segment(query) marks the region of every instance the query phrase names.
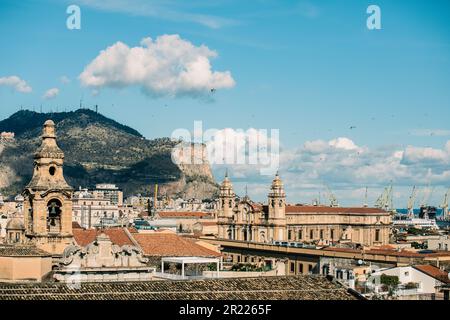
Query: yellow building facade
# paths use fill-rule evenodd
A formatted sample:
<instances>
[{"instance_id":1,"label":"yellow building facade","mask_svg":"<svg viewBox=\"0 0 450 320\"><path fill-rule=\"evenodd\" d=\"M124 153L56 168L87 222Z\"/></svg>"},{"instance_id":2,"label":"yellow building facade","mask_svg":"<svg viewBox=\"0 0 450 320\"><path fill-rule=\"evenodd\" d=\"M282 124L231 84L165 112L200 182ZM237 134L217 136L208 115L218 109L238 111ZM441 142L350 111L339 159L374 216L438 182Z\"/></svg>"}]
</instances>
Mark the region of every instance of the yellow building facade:
<instances>
[{"instance_id":1,"label":"yellow building facade","mask_svg":"<svg viewBox=\"0 0 450 320\"><path fill-rule=\"evenodd\" d=\"M55 129L55 125L53 121L49 120L44 123L42 138L42 143L34 157L34 167L33 176L30 182L26 187L22 194L25 198L24 203L24 213L25 235L29 242L33 244L38 248L55 255L59 255L63 253L64 249L72 242L72 189L65 180L63 173L64 153L57 145Z\"/></svg>"},{"instance_id":2,"label":"yellow building facade","mask_svg":"<svg viewBox=\"0 0 450 320\"><path fill-rule=\"evenodd\" d=\"M272 183L268 197L267 205L263 205L252 202L247 196L237 202L230 179L226 176L220 188L218 219L219 231L219 238L233 240L272 243L276 241L331 245L339 243L352 243L367 246L385 245L389 243L392 222L390 213L380 209L364 207L359 208L355 207L348 208L338 207L302 205L286 205L286 197L281 179L278 173Z\"/></svg>"}]
</instances>

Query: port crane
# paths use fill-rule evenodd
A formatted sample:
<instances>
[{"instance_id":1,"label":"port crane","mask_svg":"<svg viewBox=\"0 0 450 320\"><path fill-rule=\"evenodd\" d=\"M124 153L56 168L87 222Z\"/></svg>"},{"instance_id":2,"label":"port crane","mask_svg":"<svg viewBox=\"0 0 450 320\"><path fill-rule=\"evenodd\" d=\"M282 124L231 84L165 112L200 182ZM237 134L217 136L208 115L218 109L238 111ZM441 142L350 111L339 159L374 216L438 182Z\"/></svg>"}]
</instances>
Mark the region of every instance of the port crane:
<instances>
[{"instance_id":1,"label":"port crane","mask_svg":"<svg viewBox=\"0 0 450 320\"><path fill-rule=\"evenodd\" d=\"M428 183L427 187L424 191L424 194L421 203L421 210L424 210L424 217L425 219L429 219L428 210L428 203L430 198L434 191L434 187L430 188L430 184Z\"/></svg>"},{"instance_id":2,"label":"port crane","mask_svg":"<svg viewBox=\"0 0 450 320\"><path fill-rule=\"evenodd\" d=\"M391 183L387 188L386 186L383 192L376 201L375 206L376 208L383 209L387 211L392 211L394 210L393 205L393 186L391 181Z\"/></svg>"},{"instance_id":3,"label":"port crane","mask_svg":"<svg viewBox=\"0 0 450 320\"><path fill-rule=\"evenodd\" d=\"M368 187L366 187L365 190L365 194L363 207L367 208L368 206Z\"/></svg>"},{"instance_id":4,"label":"port crane","mask_svg":"<svg viewBox=\"0 0 450 320\"><path fill-rule=\"evenodd\" d=\"M417 190L416 186L413 186L412 192L408 200L407 206L408 214L408 218L414 218L414 205L417 194Z\"/></svg>"},{"instance_id":5,"label":"port crane","mask_svg":"<svg viewBox=\"0 0 450 320\"><path fill-rule=\"evenodd\" d=\"M338 201L336 197L331 190L328 185L325 185L327 190L328 197L330 202L330 207L339 207L339 205Z\"/></svg>"},{"instance_id":6,"label":"port crane","mask_svg":"<svg viewBox=\"0 0 450 320\"><path fill-rule=\"evenodd\" d=\"M442 208L443 219L450 219L450 212L448 209L449 204L448 203L449 198L450 194L450 187L445 194L444 197L442 204L440 206L441 210Z\"/></svg>"},{"instance_id":7,"label":"port crane","mask_svg":"<svg viewBox=\"0 0 450 320\"><path fill-rule=\"evenodd\" d=\"M430 184L428 184L427 188L425 188L422 199L421 203L421 207L426 207L430 198L434 191L434 187L432 188L430 188Z\"/></svg>"}]
</instances>

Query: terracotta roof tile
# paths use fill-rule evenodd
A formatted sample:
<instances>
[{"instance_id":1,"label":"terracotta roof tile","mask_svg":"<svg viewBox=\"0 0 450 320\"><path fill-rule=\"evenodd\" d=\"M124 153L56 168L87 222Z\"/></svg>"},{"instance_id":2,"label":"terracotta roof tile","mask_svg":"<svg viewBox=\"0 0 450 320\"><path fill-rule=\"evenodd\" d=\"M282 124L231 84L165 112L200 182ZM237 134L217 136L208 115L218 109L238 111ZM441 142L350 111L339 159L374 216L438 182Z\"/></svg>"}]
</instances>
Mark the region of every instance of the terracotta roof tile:
<instances>
[{"instance_id":1,"label":"terracotta roof tile","mask_svg":"<svg viewBox=\"0 0 450 320\"><path fill-rule=\"evenodd\" d=\"M446 272L432 265L417 265L412 267L440 281L446 283L450 283L450 279L448 277L448 272Z\"/></svg>"},{"instance_id":2,"label":"terracotta roof tile","mask_svg":"<svg viewBox=\"0 0 450 320\"><path fill-rule=\"evenodd\" d=\"M357 253L374 254L400 257L419 258L445 257L450 256L450 252L445 252L423 253L405 250L398 251L393 249L392 250L386 249L370 249L366 250L358 249L344 248L328 247L321 250L330 251L342 252Z\"/></svg>"},{"instance_id":3,"label":"terracotta roof tile","mask_svg":"<svg viewBox=\"0 0 450 320\"><path fill-rule=\"evenodd\" d=\"M379 254L391 256L409 257L414 258L434 257L449 256L450 256L450 253L441 252L427 253L423 253L411 251L403 250L399 251L393 250L371 249L370 250L366 250L365 253L372 254Z\"/></svg>"},{"instance_id":4,"label":"terracotta roof tile","mask_svg":"<svg viewBox=\"0 0 450 320\"><path fill-rule=\"evenodd\" d=\"M51 254L44 251L34 246L30 245L0 245L0 256L11 257L51 257Z\"/></svg>"},{"instance_id":5,"label":"terracotta roof tile","mask_svg":"<svg viewBox=\"0 0 450 320\"><path fill-rule=\"evenodd\" d=\"M217 225L217 222L213 221L199 221L201 222L197 222L204 226L212 226Z\"/></svg>"},{"instance_id":6,"label":"terracotta roof tile","mask_svg":"<svg viewBox=\"0 0 450 320\"><path fill-rule=\"evenodd\" d=\"M72 229L82 229L82 228L78 222L74 221L72 221Z\"/></svg>"},{"instance_id":7,"label":"terracotta roof tile","mask_svg":"<svg viewBox=\"0 0 450 320\"><path fill-rule=\"evenodd\" d=\"M362 207L361 208L355 207L340 207L318 206L297 206L287 205L286 208L286 213L341 213L346 214L350 213L359 214L367 214L384 213L388 213L381 209L376 208L372 208Z\"/></svg>"},{"instance_id":8,"label":"terracotta roof tile","mask_svg":"<svg viewBox=\"0 0 450 320\"><path fill-rule=\"evenodd\" d=\"M157 213L160 217L165 218L207 218L212 216L208 213L204 212L190 212L188 211L184 212L169 211L165 212L159 212Z\"/></svg>"},{"instance_id":9,"label":"terracotta roof tile","mask_svg":"<svg viewBox=\"0 0 450 320\"><path fill-rule=\"evenodd\" d=\"M134 227L129 227L127 228L130 233L138 233L138 230Z\"/></svg>"},{"instance_id":10,"label":"terracotta roof tile","mask_svg":"<svg viewBox=\"0 0 450 320\"><path fill-rule=\"evenodd\" d=\"M97 230L91 229L87 230L81 229L73 229L73 235L76 242L79 246L86 246L94 241L98 235L102 232L109 236L109 237L113 243L120 246L127 245L133 245L133 243L126 233L124 229L120 228L113 228L109 229L105 229Z\"/></svg>"},{"instance_id":11,"label":"terracotta roof tile","mask_svg":"<svg viewBox=\"0 0 450 320\"><path fill-rule=\"evenodd\" d=\"M339 284L331 282L322 276L303 275L290 277L286 276L230 279L217 279L178 281L165 280L161 281L131 282L113 282L83 283L78 288L62 283L18 284L0 283L0 300L356 300L355 296Z\"/></svg>"},{"instance_id":12,"label":"terracotta roof tile","mask_svg":"<svg viewBox=\"0 0 450 320\"><path fill-rule=\"evenodd\" d=\"M144 234L133 234L133 236L147 256L188 256L211 257L216 257L220 256L220 253L207 249L173 233L146 233Z\"/></svg>"}]
</instances>

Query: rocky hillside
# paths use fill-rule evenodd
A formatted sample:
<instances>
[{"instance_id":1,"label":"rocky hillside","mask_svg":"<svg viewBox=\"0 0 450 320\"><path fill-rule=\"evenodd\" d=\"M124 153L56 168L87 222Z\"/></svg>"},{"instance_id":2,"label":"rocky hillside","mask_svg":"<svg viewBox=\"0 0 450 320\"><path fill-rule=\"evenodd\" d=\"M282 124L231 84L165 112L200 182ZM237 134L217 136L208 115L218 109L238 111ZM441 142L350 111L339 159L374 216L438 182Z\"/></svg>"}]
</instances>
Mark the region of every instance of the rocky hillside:
<instances>
[{"instance_id":1,"label":"rocky hillside","mask_svg":"<svg viewBox=\"0 0 450 320\"><path fill-rule=\"evenodd\" d=\"M98 183L115 183L124 190L125 194L152 193L154 184L158 182L162 194L192 197L208 198L218 191L208 164L199 164L178 166L171 161L171 151L176 143L167 138L148 140L135 130L88 109L81 109L73 112L49 113L38 113L30 111L19 111L7 119L0 122L0 132L14 132L14 139L0 139L0 189L3 193L16 194L29 182L32 173L33 155L40 142L40 136L43 123L48 119L52 119L56 124L59 145L65 153L65 175L68 182L75 188L81 186L90 187Z\"/></svg>"}]
</instances>

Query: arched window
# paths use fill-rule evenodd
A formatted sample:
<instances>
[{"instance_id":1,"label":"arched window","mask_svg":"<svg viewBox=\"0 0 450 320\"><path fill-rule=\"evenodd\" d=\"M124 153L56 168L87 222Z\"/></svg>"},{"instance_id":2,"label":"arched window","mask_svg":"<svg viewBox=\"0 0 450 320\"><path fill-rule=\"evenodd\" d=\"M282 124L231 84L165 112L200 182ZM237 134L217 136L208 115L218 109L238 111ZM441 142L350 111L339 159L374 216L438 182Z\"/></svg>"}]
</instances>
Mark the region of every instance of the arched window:
<instances>
[{"instance_id":1,"label":"arched window","mask_svg":"<svg viewBox=\"0 0 450 320\"><path fill-rule=\"evenodd\" d=\"M263 231L261 231L260 234L260 242L266 242L265 232Z\"/></svg>"},{"instance_id":2,"label":"arched window","mask_svg":"<svg viewBox=\"0 0 450 320\"><path fill-rule=\"evenodd\" d=\"M50 232L58 232L58 234L61 230L61 222L62 206L61 202L57 199L53 199L48 202L47 207L48 212L47 221L47 231Z\"/></svg>"},{"instance_id":3,"label":"arched window","mask_svg":"<svg viewBox=\"0 0 450 320\"><path fill-rule=\"evenodd\" d=\"M233 240L233 236L231 228L229 228L227 232L228 236L228 239Z\"/></svg>"}]
</instances>

